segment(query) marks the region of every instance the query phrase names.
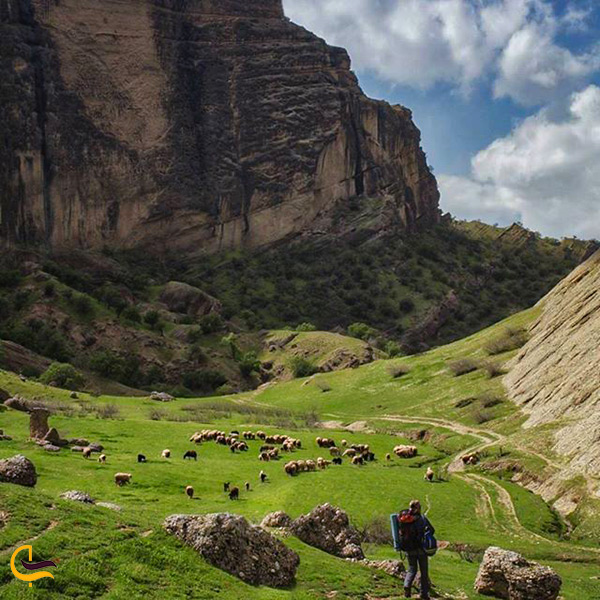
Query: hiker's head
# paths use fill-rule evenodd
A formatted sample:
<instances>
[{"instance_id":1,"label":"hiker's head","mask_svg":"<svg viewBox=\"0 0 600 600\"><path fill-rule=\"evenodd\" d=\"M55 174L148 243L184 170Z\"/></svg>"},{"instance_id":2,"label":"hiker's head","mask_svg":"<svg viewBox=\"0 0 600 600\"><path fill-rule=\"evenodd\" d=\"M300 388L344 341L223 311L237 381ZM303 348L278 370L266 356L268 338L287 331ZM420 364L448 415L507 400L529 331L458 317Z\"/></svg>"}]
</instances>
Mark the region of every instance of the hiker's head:
<instances>
[{"instance_id":1,"label":"hiker's head","mask_svg":"<svg viewBox=\"0 0 600 600\"><path fill-rule=\"evenodd\" d=\"M412 514L420 514L421 510L421 505L419 500L412 500L409 505L409 509Z\"/></svg>"}]
</instances>

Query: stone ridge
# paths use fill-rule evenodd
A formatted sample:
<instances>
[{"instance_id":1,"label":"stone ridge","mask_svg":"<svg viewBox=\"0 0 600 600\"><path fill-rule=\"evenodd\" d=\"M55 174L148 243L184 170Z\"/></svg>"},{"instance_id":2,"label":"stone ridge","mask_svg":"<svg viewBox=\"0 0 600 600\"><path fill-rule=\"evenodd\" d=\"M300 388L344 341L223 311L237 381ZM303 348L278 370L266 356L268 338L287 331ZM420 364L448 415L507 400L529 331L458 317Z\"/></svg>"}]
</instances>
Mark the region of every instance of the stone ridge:
<instances>
[{"instance_id":1,"label":"stone ridge","mask_svg":"<svg viewBox=\"0 0 600 600\"><path fill-rule=\"evenodd\" d=\"M327 231L350 203L381 208L377 227L403 230L429 226L439 221L437 186L420 145L420 135L407 109L367 98L358 85L345 50L329 46L322 40L284 17L281 0L109 0L7 0L0 5L0 181L0 237L9 243L46 244L56 249L118 247L144 247L155 252L178 250L187 254L239 247L255 248L315 229Z\"/></svg>"}]
</instances>

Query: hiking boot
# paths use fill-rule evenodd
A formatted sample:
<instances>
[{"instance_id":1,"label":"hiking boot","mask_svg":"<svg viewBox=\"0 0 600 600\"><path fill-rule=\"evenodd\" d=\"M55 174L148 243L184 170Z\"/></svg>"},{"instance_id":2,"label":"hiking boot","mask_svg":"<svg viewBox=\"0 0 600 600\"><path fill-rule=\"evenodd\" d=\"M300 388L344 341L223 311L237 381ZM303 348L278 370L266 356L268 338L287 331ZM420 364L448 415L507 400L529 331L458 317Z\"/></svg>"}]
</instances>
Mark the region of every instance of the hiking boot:
<instances>
[{"instance_id":1,"label":"hiking boot","mask_svg":"<svg viewBox=\"0 0 600 600\"><path fill-rule=\"evenodd\" d=\"M405 598L411 598L412 596L411 589L409 588L404 588L404 594Z\"/></svg>"}]
</instances>

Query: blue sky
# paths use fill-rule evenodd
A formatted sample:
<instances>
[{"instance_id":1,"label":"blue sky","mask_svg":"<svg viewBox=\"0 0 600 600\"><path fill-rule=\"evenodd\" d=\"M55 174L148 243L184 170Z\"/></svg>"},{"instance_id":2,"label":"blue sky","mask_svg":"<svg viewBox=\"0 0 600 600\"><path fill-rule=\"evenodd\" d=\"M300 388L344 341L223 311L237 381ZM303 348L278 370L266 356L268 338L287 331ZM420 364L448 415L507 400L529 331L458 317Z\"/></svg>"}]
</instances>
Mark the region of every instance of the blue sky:
<instances>
[{"instance_id":1,"label":"blue sky","mask_svg":"<svg viewBox=\"0 0 600 600\"><path fill-rule=\"evenodd\" d=\"M504 225L519 220L532 229L554 236L600 237L600 1L577 0L283 0L288 17L325 38L329 43L347 47L362 87L368 95L410 107L421 132L429 163L433 166L442 192L442 208L461 218L475 218Z\"/></svg>"}]
</instances>

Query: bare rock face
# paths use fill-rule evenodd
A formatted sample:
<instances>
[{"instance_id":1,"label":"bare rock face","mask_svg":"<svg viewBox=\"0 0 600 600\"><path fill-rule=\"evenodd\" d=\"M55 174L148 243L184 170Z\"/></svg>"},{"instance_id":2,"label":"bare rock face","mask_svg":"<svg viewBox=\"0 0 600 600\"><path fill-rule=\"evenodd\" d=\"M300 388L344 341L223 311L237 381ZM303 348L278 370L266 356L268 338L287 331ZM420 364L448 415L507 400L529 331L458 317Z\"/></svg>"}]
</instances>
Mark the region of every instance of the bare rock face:
<instances>
[{"instance_id":1,"label":"bare rock face","mask_svg":"<svg viewBox=\"0 0 600 600\"><path fill-rule=\"evenodd\" d=\"M143 247L158 254L167 248L189 254L243 246L253 248L295 235L333 226L334 217L357 199L379 200L381 217L376 228L415 229L439 221L437 186L420 146L420 136L408 109L366 98L351 71L349 55L284 18L281 0L188 0L115 0L108 5L92 0L5 0L0 6L0 75L3 85L0 119L0 236L9 242L46 243L57 249L116 247Z\"/></svg>"},{"instance_id":2,"label":"bare rock face","mask_svg":"<svg viewBox=\"0 0 600 600\"><path fill-rule=\"evenodd\" d=\"M561 579L552 569L527 560L517 553L490 546L486 551L475 583L475 588L478 593L508 600L557 600L562 583Z\"/></svg>"},{"instance_id":3,"label":"bare rock face","mask_svg":"<svg viewBox=\"0 0 600 600\"><path fill-rule=\"evenodd\" d=\"M259 527L253 526L242 516L226 514L209 514L205 515L171 515L163 522L166 530L200 553L204 559L214 566L240 578L251 585L263 585L280 588L292 585L295 579L295 574L300 561L298 555L273 536Z\"/></svg>"},{"instance_id":4,"label":"bare rock face","mask_svg":"<svg viewBox=\"0 0 600 600\"><path fill-rule=\"evenodd\" d=\"M330 554L343 558L364 559L364 555L361 547L360 537L357 531L350 525L347 513L341 509L332 506L327 503L316 507L309 513L298 518L293 522L290 529L291 533L307 544L322 550Z\"/></svg>"},{"instance_id":5,"label":"bare rock face","mask_svg":"<svg viewBox=\"0 0 600 600\"><path fill-rule=\"evenodd\" d=\"M540 302L541 314L530 329L530 338L514 360L509 373L504 380L511 399L520 405L529 416L526 427L546 424L561 419L568 420L568 424L558 431L554 449L558 454L571 458L571 469L596 476L600 475L600 446L597 442L600 429L600 319L600 250L576 269L545 297Z\"/></svg>"},{"instance_id":6,"label":"bare rock face","mask_svg":"<svg viewBox=\"0 0 600 600\"><path fill-rule=\"evenodd\" d=\"M35 467L31 461L22 455L17 455L11 458L0 460L0 482L11 483L28 487L35 487L37 480L37 475Z\"/></svg>"},{"instance_id":7,"label":"bare rock face","mask_svg":"<svg viewBox=\"0 0 600 600\"><path fill-rule=\"evenodd\" d=\"M0 389L0 403L4 403L7 400L11 398L11 396L6 390L2 389Z\"/></svg>"},{"instance_id":8,"label":"bare rock face","mask_svg":"<svg viewBox=\"0 0 600 600\"><path fill-rule=\"evenodd\" d=\"M220 302L215 298L206 293L200 289L185 283L173 281L166 284L161 294L160 299L172 312L181 313L196 317L206 315L213 312L220 312L222 307Z\"/></svg>"},{"instance_id":9,"label":"bare rock face","mask_svg":"<svg viewBox=\"0 0 600 600\"><path fill-rule=\"evenodd\" d=\"M73 501L89 504L95 504L95 500L90 495L85 492L80 491L76 490L72 490L62 493L60 496L61 498Z\"/></svg>"},{"instance_id":10,"label":"bare rock face","mask_svg":"<svg viewBox=\"0 0 600 600\"><path fill-rule=\"evenodd\" d=\"M292 518L283 511L277 511L272 513L267 514L263 519L261 523L261 527L272 528L289 528L292 523Z\"/></svg>"}]
</instances>

